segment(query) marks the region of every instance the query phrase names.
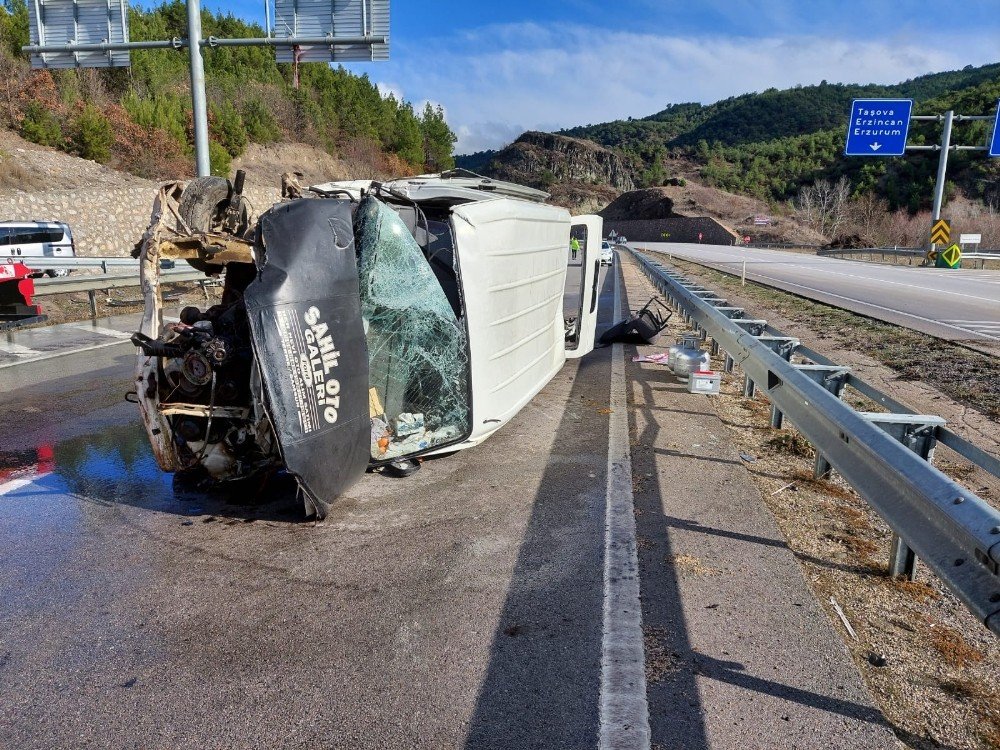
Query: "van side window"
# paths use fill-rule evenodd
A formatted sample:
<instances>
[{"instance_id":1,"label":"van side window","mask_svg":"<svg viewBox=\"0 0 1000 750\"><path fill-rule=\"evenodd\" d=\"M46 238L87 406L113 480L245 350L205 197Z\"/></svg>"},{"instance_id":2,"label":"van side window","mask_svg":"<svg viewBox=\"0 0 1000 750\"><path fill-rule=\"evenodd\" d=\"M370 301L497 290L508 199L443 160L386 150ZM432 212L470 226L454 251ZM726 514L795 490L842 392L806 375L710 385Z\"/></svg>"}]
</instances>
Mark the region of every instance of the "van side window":
<instances>
[{"instance_id":1,"label":"van side window","mask_svg":"<svg viewBox=\"0 0 1000 750\"><path fill-rule=\"evenodd\" d=\"M62 241L64 236L63 230L59 228L49 229L0 227L0 245L21 244L58 243Z\"/></svg>"}]
</instances>

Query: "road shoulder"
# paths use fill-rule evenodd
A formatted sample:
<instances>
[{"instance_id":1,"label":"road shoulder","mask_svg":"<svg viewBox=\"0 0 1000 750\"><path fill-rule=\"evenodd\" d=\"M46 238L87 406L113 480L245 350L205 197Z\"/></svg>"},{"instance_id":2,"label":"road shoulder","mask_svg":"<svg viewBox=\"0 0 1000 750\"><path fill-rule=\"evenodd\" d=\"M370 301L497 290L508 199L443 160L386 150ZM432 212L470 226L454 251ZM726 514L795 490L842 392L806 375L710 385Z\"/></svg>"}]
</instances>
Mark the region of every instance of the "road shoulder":
<instances>
[{"instance_id":1,"label":"road shoulder","mask_svg":"<svg viewBox=\"0 0 1000 750\"><path fill-rule=\"evenodd\" d=\"M692 394L662 365L627 362L632 412L632 444L650 719L654 747L717 748L773 747L860 748L898 747L892 731L873 703L849 654L807 586L799 566L780 533L708 397ZM631 309L640 307L654 291L626 257L622 264ZM657 347L641 347L642 352L663 351L680 323L665 331Z\"/></svg>"}]
</instances>

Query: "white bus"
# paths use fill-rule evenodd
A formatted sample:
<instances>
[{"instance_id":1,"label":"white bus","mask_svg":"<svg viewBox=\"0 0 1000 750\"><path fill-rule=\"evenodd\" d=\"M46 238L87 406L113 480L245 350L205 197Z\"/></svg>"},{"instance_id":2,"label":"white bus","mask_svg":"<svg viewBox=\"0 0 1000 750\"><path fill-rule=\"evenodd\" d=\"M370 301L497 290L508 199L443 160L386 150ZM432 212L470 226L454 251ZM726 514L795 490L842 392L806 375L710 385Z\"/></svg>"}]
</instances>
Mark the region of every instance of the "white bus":
<instances>
[{"instance_id":1,"label":"white bus","mask_svg":"<svg viewBox=\"0 0 1000 750\"><path fill-rule=\"evenodd\" d=\"M34 259L75 257L75 248L70 228L67 224L60 222L32 221L0 221L0 262L9 259L23 262L31 268L37 269L39 274L43 273L53 276L65 275L65 269L46 268L44 263Z\"/></svg>"}]
</instances>

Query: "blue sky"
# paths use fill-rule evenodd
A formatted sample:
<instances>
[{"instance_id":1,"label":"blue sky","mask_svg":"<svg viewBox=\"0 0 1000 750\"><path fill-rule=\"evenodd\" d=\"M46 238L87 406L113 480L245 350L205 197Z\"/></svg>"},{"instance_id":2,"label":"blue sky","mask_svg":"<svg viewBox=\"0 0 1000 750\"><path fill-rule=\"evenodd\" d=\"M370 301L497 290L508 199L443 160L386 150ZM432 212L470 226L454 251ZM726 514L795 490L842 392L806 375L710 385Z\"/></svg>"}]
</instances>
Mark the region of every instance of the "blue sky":
<instances>
[{"instance_id":1,"label":"blue sky","mask_svg":"<svg viewBox=\"0 0 1000 750\"><path fill-rule=\"evenodd\" d=\"M651 114L669 103L692 101L707 103L746 92L819 83L893 83L927 73L1000 61L1000 0L898 0L894 2L878 0L615 0L392 0L390 62L349 66L356 72L366 72L380 87L421 107L426 100L442 105L458 137L457 153L502 146L527 129L546 130ZM256 20L263 19L263 1L203 0L205 6Z\"/></svg>"}]
</instances>

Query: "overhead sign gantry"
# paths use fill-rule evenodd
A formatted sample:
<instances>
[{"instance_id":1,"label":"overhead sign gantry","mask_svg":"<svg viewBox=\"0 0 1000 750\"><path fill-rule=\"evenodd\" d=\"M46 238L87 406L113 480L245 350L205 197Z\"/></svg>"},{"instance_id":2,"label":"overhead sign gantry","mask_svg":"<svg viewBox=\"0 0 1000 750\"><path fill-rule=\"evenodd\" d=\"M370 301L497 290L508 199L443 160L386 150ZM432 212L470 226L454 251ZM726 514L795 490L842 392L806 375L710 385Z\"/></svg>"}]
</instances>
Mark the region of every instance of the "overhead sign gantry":
<instances>
[{"instance_id":1,"label":"overhead sign gantry","mask_svg":"<svg viewBox=\"0 0 1000 750\"><path fill-rule=\"evenodd\" d=\"M225 46L270 46L279 50L278 62L376 61L388 59L389 29L389 0L274 0L276 25L272 36L270 25L272 0L265 0L267 37L242 39L202 37L200 0L186 0L188 31L187 39L128 41L128 0L29 0L30 44L21 48L31 56L32 67L39 68L125 67L130 64L129 52L134 49L189 49L197 176L210 175L208 125L202 48Z\"/></svg>"}]
</instances>

